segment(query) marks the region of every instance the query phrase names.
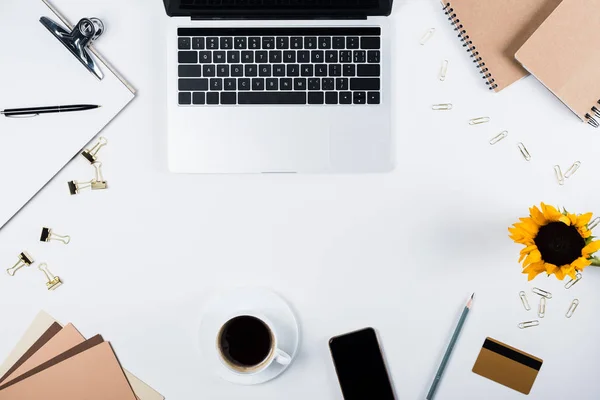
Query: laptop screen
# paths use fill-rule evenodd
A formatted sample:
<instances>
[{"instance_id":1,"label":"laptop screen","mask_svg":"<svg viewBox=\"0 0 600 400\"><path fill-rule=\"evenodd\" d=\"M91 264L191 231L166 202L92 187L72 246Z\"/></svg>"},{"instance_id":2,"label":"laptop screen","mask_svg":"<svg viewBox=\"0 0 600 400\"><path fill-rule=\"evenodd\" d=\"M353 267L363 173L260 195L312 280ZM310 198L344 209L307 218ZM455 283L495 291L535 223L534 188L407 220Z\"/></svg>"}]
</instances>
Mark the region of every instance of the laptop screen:
<instances>
[{"instance_id":1,"label":"laptop screen","mask_svg":"<svg viewBox=\"0 0 600 400\"><path fill-rule=\"evenodd\" d=\"M340 18L356 16L365 16L386 15L390 14L393 0L163 0L168 16L189 16L201 18L262 18L266 17L288 19L295 18L306 18L333 17Z\"/></svg>"}]
</instances>

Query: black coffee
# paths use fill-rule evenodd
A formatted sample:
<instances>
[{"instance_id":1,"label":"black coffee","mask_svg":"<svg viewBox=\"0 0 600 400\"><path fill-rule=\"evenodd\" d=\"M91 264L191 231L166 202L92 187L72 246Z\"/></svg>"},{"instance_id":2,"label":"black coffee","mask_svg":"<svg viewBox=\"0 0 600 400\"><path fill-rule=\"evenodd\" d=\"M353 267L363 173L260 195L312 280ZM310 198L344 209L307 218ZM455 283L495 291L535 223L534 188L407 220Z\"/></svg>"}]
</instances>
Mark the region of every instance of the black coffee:
<instances>
[{"instance_id":1,"label":"black coffee","mask_svg":"<svg viewBox=\"0 0 600 400\"><path fill-rule=\"evenodd\" d=\"M267 325L257 318L250 316L239 316L227 322L221 331L220 340L220 347L226 359L235 364L244 367L250 367L258 365L268 357L271 351L273 338L270 330Z\"/></svg>"}]
</instances>

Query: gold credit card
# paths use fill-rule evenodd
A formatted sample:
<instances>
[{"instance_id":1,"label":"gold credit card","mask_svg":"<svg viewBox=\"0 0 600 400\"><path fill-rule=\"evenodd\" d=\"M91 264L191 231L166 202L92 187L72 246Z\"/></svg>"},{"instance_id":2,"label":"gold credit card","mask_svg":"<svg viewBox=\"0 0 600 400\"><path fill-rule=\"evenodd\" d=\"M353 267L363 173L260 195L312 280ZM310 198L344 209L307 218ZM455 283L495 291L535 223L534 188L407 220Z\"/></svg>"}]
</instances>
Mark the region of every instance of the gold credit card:
<instances>
[{"instance_id":1,"label":"gold credit card","mask_svg":"<svg viewBox=\"0 0 600 400\"><path fill-rule=\"evenodd\" d=\"M543 360L488 337L485 341L473 368L473 372L524 394L529 394L543 363Z\"/></svg>"}]
</instances>

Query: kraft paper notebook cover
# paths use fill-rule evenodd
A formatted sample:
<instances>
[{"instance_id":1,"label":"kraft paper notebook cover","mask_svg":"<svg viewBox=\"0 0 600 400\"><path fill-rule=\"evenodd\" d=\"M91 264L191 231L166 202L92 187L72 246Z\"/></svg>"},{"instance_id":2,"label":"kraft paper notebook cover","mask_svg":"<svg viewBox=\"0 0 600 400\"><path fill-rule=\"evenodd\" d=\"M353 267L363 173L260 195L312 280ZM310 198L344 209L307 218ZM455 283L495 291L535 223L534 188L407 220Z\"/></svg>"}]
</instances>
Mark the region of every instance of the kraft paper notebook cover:
<instances>
[{"instance_id":1,"label":"kraft paper notebook cover","mask_svg":"<svg viewBox=\"0 0 600 400\"><path fill-rule=\"evenodd\" d=\"M598 71L600 64L600 46L597 37L600 26L600 0L564 0L516 54L516 58L533 75L584 121L595 127L599 127L600 109L600 77Z\"/></svg>"},{"instance_id":2,"label":"kraft paper notebook cover","mask_svg":"<svg viewBox=\"0 0 600 400\"><path fill-rule=\"evenodd\" d=\"M480 71L485 82L491 90L498 92L529 74L514 58L515 53L530 36L558 5L561 0L441 0L445 11L474 62Z\"/></svg>"}]
</instances>

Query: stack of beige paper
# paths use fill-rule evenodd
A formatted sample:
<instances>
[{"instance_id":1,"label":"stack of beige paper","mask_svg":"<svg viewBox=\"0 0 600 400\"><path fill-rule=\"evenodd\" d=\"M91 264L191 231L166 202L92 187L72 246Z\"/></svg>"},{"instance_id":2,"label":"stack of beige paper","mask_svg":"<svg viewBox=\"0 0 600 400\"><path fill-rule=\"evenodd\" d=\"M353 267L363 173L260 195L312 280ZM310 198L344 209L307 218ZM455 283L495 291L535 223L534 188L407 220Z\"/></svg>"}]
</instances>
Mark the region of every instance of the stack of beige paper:
<instances>
[{"instance_id":1,"label":"stack of beige paper","mask_svg":"<svg viewBox=\"0 0 600 400\"><path fill-rule=\"evenodd\" d=\"M35 319L15 348L0 367L0 400L164 400L163 396L122 368L110 344L99 335L86 340L71 323L64 327L47 314L42 312Z\"/></svg>"}]
</instances>

